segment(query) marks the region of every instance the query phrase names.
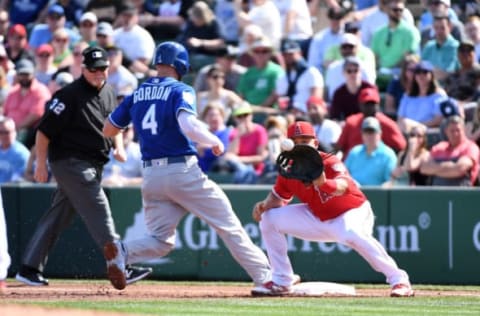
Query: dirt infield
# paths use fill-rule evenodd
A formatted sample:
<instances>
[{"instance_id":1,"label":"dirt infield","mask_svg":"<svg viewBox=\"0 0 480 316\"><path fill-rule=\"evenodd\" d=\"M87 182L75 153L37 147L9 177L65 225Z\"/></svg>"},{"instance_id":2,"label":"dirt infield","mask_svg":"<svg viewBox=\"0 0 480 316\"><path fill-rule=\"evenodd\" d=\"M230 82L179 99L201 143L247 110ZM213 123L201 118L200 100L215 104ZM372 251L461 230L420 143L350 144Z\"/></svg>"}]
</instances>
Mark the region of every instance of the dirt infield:
<instances>
[{"instance_id":1,"label":"dirt infield","mask_svg":"<svg viewBox=\"0 0 480 316\"><path fill-rule=\"evenodd\" d=\"M250 297L251 285L224 284L212 283L211 285L199 284L176 284L160 282L141 282L128 286L124 291L118 291L112 288L108 282L101 280L89 282L72 281L72 282L53 280L49 286L43 287L30 287L15 281L9 281L7 292L0 297L2 316L17 316L22 315L49 316L66 315L65 310L20 306L18 304L38 301L55 300L93 301L130 300L173 299L198 298L217 298ZM456 291L422 290L416 289L416 296L425 297L458 296L480 297L480 291ZM373 289L356 289L356 297L388 297L389 289L386 284L385 287ZM68 310L68 316L103 316L128 315L114 313L82 311L76 311ZM3 304L5 299L8 305Z\"/></svg>"}]
</instances>

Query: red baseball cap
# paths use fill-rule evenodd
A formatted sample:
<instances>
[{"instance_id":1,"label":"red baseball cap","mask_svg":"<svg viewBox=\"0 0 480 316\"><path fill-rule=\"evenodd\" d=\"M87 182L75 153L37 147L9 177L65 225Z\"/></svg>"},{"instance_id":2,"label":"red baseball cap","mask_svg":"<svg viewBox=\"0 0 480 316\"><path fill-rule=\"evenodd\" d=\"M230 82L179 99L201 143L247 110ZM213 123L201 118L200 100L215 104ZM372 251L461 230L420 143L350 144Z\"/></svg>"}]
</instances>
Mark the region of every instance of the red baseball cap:
<instances>
[{"instance_id":1,"label":"red baseball cap","mask_svg":"<svg viewBox=\"0 0 480 316\"><path fill-rule=\"evenodd\" d=\"M316 135L313 127L309 122L303 121L299 121L290 125L288 128L287 134L288 138L293 138L301 136L311 137L316 138Z\"/></svg>"},{"instance_id":2,"label":"red baseball cap","mask_svg":"<svg viewBox=\"0 0 480 316\"><path fill-rule=\"evenodd\" d=\"M368 87L370 88L365 88L361 90L359 94L358 101L361 105L362 104L369 102L373 102L377 104L381 103L380 102L380 98L378 90L375 88Z\"/></svg>"},{"instance_id":3,"label":"red baseball cap","mask_svg":"<svg viewBox=\"0 0 480 316\"><path fill-rule=\"evenodd\" d=\"M18 35L22 37L26 37L27 36L27 32L25 27L21 24L16 24L12 26L11 26L8 32L8 35L12 35L14 34Z\"/></svg>"},{"instance_id":4,"label":"red baseball cap","mask_svg":"<svg viewBox=\"0 0 480 316\"><path fill-rule=\"evenodd\" d=\"M37 55L39 55L43 53L53 54L53 47L49 44L42 44L35 51Z\"/></svg>"},{"instance_id":5,"label":"red baseball cap","mask_svg":"<svg viewBox=\"0 0 480 316\"><path fill-rule=\"evenodd\" d=\"M311 95L307 101L307 108L309 108L311 106L316 106L321 107L326 110L327 109L325 101L321 97L313 95L312 97Z\"/></svg>"}]
</instances>

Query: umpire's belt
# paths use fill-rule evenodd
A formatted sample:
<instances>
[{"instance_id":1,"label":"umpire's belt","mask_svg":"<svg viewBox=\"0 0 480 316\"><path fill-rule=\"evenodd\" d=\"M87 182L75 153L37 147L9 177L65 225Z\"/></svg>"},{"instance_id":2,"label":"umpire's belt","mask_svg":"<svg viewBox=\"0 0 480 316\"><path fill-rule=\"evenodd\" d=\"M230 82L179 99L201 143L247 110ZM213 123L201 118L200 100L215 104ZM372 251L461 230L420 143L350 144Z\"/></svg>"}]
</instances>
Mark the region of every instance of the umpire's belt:
<instances>
[{"instance_id":1,"label":"umpire's belt","mask_svg":"<svg viewBox=\"0 0 480 316\"><path fill-rule=\"evenodd\" d=\"M164 166L177 163L186 163L192 156L178 156L174 157L168 157L143 161L143 167L145 168L155 166Z\"/></svg>"}]
</instances>

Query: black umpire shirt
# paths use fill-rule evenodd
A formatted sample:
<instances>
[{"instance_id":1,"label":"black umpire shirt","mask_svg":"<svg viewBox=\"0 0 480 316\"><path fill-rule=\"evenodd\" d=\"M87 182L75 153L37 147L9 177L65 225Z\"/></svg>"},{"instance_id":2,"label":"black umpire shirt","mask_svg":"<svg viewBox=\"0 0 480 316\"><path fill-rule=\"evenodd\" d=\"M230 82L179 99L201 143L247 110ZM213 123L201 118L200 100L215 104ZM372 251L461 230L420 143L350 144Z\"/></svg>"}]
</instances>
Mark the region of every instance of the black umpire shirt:
<instances>
[{"instance_id":1,"label":"black umpire shirt","mask_svg":"<svg viewBox=\"0 0 480 316\"><path fill-rule=\"evenodd\" d=\"M104 164L109 160L108 156L112 145L111 140L104 137L102 131L105 119L113 111L117 103L114 91L110 85L106 84L99 90L88 83L83 76L56 92L52 98L46 105L46 110L38 128L50 141L48 151L49 161L53 161L70 158L75 158L89 161L96 164Z\"/></svg>"}]
</instances>

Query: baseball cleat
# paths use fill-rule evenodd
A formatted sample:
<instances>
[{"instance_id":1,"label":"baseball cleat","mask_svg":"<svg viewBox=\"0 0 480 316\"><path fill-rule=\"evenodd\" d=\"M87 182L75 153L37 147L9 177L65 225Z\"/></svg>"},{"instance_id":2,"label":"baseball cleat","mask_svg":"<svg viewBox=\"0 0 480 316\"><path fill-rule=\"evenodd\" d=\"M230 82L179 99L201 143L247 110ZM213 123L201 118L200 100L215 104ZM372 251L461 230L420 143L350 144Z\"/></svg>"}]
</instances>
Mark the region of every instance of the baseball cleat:
<instances>
[{"instance_id":1,"label":"baseball cleat","mask_svg":"<svg viewBox=\"0 0 480 316\"><path fill-rule=\"evenodd\" d=\"M254 288L253 288L251 292L252 296L280 296L287 295L293 292L291 286L285 286L279 285L273 282L272 280L261 285Z\"/></svg>"},{"instance_id":2,"label":"baseball cleat","mask_svg":"<svg viewBox=\"0 0 480 316\"><path fill-rule=\"evenodd\" d=\"M129 285L134 283L142 279L143 279L149 275L153 272L153 269L149 267L143 267L131 266L127 265L125 269L126 280L126 284Z\"/></svg>"},{"instance_id":3,"label":"baseball cleat","mask_svg":"<svg viewBox=\"0 0 480 316\"><path fill-rule=\"evenodd\" d=\"M104 247L104 256L107 261L107 274L110 281L114 288L120 290L124 289L127 285L126 281L125 266L125 259L121 243L122 242L117 241L113 242L107 242Z\"/></svg>"},{"instance_id":4,"label":"baseball cleat","mask_svg":"<svg viewBox=\"0 0 480 316\"><path fill-rule=\"evenodd\" d=\"M42 273L35 269L25 266L21 266L19 272L15 275L16 280L17 280L25 284L32 286L46 286L49 284L48 280L43 277Z\"/></svg>"},{"instance_id":5,"label":"baseball cleat","mask_svg":"<svg viewBox=\"0 0 480 316\"><path fill-rule=\"evenodd\" d=\"M390 296L393 297L413 297L415 293L414 291L409 284L397 284L392 287L392 288Z\"/></svg>"}]
</instances>

